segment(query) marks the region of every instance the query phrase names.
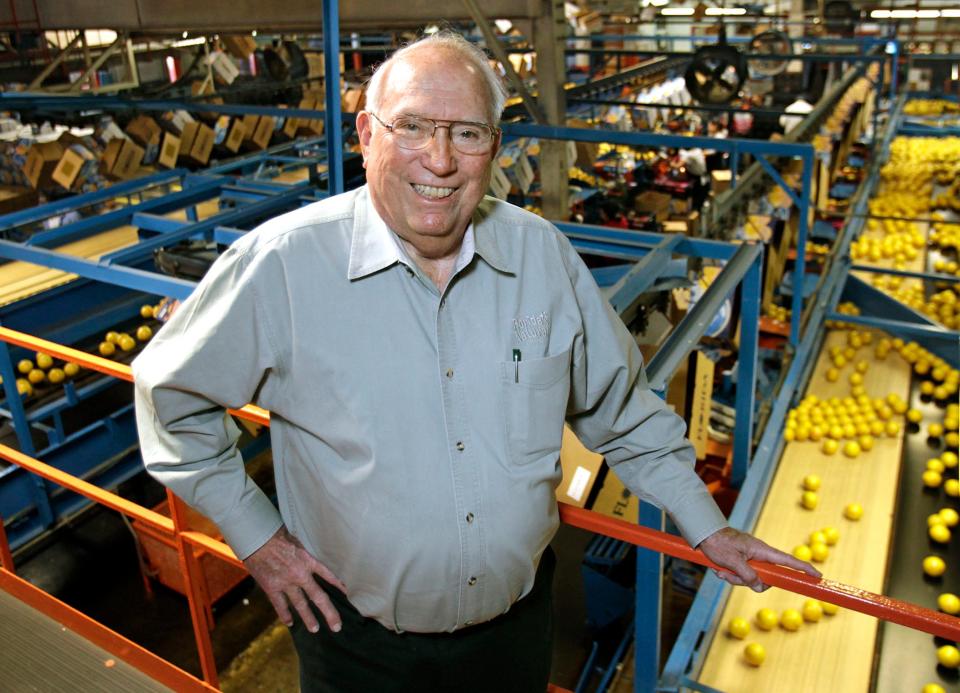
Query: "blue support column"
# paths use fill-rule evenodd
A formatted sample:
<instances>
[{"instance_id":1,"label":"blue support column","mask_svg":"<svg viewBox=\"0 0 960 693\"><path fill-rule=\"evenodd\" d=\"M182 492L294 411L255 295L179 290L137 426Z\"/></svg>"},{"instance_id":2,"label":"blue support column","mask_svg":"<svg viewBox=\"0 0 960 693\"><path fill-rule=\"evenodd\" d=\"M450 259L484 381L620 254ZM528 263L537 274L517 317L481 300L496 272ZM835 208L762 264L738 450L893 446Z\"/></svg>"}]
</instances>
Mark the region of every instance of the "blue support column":
<instances>
[{"instance_id":1,"label":"blue support column","mask_svg":"<svg viewBox=\"0 0 960 693\"><path fill-rule=\"evenodd\" d=\"M32 441L31 430L21 398L16 385L16 374L9 348L6 342L0 341L0 375L3 379L3 385L6 398L7 408L16 433L20 452L32 457L36 457L36 451ZM53 525L54 518L49 499L46 483L42 478L31 474L31 487L40 522L45 526Z\"/></svg>"},{"instance_id":2,"label":"blue support column","mask_svg":"<svg viewBox=\"0 0 960 693\"><path fill-rule=\"evenodd\" d=\"M759 254L751 265L740 287L740 347L737 369L737 387L735 399L736 417L733 445L733 459L731 485L739 490L745 479L749 467L753 431L756 391L759 320L762 287L761 283L763 255Z\"/></svg>"},{"instance_id":3,"label":"blue support column","mask_svg":"<svg viewBox=\"0 0 960 693\"><path fill-rule=\"evenodd\" d=\"M810 212L810 199L812 192L812 184L814 164L814 158L812 150L803 153L802 187L798 206L799 218L794 275L789 344L795 349L800 341L800 326L803 309L803 290L805 274L806 249Z\"/></svg>"},{"instance_id":4,"label":"blue support column","mask_svg":"<svg viewBox=\"0 0 960 693\"><path fill-rule=\"evenodd\" d=\"M635 657L634 690L638 693L647 693L655 689L659 675L661 619L661 590L663 571L663 557L661 553L638 547L636 558L636 596L634 629L635 635L634 653ZM664 529L664 516L661 510L650 504L641 501L639 509L639 524L660 531Z\"/></svg>"},{"instance_id":5,"label":"blue support column","mask_svg":"<svg viewBox=\"0 0 960 693\"><path fill-rule=\"evenodd\" d=\"M326 100L324 118L327 159L327 174L328 192L331 196L344 191L343 170L343 143L341 119L340 77L339 64L339 29L338 0L323 0L323 36L325 67L324 83Z\"/></svg>"}]
</instances>

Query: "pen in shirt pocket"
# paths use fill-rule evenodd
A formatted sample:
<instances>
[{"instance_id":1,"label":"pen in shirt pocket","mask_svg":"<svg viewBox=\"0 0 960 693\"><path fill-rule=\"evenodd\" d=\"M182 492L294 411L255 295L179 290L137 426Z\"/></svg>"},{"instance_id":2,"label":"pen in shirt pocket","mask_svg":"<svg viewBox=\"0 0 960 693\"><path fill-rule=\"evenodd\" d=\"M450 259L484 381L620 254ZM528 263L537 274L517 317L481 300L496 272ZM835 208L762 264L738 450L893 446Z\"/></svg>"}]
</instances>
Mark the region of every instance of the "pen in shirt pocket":
<instances>
[{"instance_id":1,"label":"pen in shirt pocket","mask_svg":"<svg viewBox=\"0 0 960 693\"><path fill-rule=\"evenodd\" d=\"M519 383L519 364L521 360L521 351L518 349L513 349L512 354L513 361L515 366L515 383Z\"/></svg>"}]
</instances>

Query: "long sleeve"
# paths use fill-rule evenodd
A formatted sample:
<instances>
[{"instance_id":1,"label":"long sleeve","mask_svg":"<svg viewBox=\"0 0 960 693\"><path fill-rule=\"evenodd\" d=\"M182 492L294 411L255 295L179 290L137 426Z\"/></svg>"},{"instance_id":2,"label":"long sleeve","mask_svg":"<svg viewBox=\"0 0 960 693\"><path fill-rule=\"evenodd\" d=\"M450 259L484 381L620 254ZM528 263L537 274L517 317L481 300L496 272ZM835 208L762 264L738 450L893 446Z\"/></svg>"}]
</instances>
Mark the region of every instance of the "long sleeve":
<instances>
[{"instance_id":1,"label":"long sleeve","mask_svg":"<svg viewBox=\"0 0 960 693\"><path fill-rule=\"evenodd\" d=\"M587 447L603 455L609 465L632 493L669 513L687 541L694 546L728 523L694 470L695 454L688 440L684 421L649 389L641 355L634 339L599 290L588 269L566 240L562 239L565 265L579 304L583 329L574 342L571 394L567 414L570 426Z\"/></svg>"},{"instance_id":2,"label":"long sleeve","mask_svg":"<svg viewBox=\"0 0 960 693\"><path fill-rule=\"evenodd\" d=\"M244 558L265 543L283 523L271 501L246 473L237 445L240 432L225 408L238 408L254 400L260 386L279 365L268 312L261 309L256 288L269 282L269 259L253 258L237 242L216 261L201 283L133 364L136 412L142 454L147 471L188 503L215 522L238 557Z\"/></svg>"}]
</instances>

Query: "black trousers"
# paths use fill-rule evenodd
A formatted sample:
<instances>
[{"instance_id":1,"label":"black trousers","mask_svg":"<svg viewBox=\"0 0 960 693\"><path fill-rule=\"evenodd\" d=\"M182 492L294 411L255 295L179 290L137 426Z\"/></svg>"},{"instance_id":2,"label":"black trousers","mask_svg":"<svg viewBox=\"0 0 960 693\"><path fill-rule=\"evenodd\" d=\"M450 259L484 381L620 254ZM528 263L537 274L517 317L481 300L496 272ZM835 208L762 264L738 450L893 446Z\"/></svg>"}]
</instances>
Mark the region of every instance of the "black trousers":
<instances>
[{"instance_id":1,"label":"black trousers","mask_svg":"<svg viewBox=\"0 0 960 693\"><path fill-rule=\"evenodd\" d=\"M548 547L542 558L532 591L505 614L491 621L450 633L396 633L374 620L362 617L338 590L322 584L341 615L343 626L339 633L331 633L319 613L320 631L312 635L297 618L291 630L299 658L301 691L305 693L403 692L450 693L544 693L549 680L553 643L552 584L556 561L553 551Z\"/></svg>"}]
</instances>

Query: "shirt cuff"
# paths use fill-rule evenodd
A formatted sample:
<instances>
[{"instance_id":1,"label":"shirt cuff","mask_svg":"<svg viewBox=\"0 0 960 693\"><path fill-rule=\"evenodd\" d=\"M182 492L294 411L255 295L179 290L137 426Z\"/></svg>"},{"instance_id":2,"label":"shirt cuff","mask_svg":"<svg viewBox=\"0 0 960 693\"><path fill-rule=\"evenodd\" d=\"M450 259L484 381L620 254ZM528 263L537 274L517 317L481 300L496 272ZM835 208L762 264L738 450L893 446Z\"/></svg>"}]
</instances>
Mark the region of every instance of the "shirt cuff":
<instances>
[{"instance_id":1,"label":"shirt cuff","mask_svg":"<svg viewBox=\"0 0 960 693\"><path fill-rule=\"evenodd\" d=\"M237 508L231 515L220 522L218 526L227 544L231 547L238 558L242 561L265 544L283 525L283 521L277 509L262 490L255 487L244 504Z\"/></svg>"},{"instance_id":2,"label":"shirt cuff","mask_svg":"<svg viewBox=\"0 0 960 693\"><path fill-rule=\"evenodd\" d=\"M705 489L676 508L669 508L668 512L684 538L690 546L695 548L705 539L717 531L728 526L727 520L708 491Z\"/></svg>"}]
</instances>

